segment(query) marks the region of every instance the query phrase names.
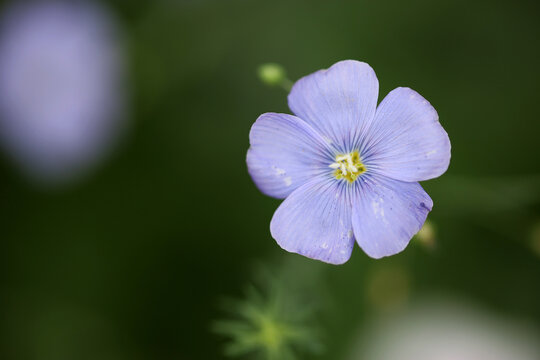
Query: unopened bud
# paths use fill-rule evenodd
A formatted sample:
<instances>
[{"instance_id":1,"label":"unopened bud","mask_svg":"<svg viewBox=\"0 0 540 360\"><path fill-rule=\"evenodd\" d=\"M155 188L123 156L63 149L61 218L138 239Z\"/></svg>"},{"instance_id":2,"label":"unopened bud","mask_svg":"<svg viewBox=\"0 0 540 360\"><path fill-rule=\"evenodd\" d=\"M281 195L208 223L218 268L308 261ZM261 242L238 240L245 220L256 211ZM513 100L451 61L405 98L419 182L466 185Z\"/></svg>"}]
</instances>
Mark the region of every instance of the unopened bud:
<instances>
[{"instance_id":1,"label":"unopened bud","mask_svg":"<svg viewBox=\"0 0 540 360\"><path fill-rule=\"evenodd\" d=\"M273 86L277 86L281 85L286 81L287 81L285 69L281 65L273 63L267 63L259 66L258 71L258 75L262 82L268 85Z\"/></svg>"},{"instance_id":2,"label":"unopened bud","mask_svg":"<svg viewBox=\"0 0 540 360\"><path fill-rule=\"evenodd\" d=\"M420 230L415 236L419 243L420 243L424 246L429 249L433 249L435 247L436 237L436 232L434 227L432 223L428 220L427 219L423 226Z\"/></svg>"}]
</instances>

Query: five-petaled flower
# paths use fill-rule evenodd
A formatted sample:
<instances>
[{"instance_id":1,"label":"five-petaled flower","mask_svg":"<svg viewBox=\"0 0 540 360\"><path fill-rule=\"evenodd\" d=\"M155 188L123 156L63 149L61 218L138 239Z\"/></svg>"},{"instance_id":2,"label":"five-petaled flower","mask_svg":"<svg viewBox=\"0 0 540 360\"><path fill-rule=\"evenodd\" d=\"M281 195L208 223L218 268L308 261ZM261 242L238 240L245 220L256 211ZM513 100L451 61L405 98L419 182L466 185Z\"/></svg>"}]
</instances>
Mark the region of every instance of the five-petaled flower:
<instances>
[{"instance_id":1,"label":"five-petaled flower","mask_svg":"<svg viewBox=\"0 0 540 360\"><path fill-rule=\"evenodd\" d=\"M378 81L372 68L366 63L349 60L339 62L326 70L318 71L301 79L295 83L288 97L289 107L296 116L274 113L265 113L258 118L250 132L250 148L247 154L248 170L258 188L269 196L285 199L273 216L270 227L272 236L283 249L336 265L346 262L350 257L355 240L369 257L380 258L401 252L415 233L419 231L433 205L432 200L417 182L441 176L448 167L450 159L450 142L447 134L438 121L438 114L428 101L412 89L398 88L390 92L377 107Z\"/></svg>"}]
</instances>

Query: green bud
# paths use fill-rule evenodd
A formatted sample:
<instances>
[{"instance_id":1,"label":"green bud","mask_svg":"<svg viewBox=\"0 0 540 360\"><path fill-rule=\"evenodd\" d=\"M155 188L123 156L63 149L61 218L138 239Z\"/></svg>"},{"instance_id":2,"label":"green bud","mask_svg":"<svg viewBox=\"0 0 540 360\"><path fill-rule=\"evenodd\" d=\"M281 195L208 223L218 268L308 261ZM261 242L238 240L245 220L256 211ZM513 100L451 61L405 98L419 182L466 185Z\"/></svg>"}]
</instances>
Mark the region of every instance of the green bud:
<instances>
[{"instance_id":1,"label":"green bud","mask_svg":"<svg viewBox=\"0 0 540 360\"><path fill-rule=\"evenodd\" d=\"M259 66L257 71L258 75L262 82L268 85L273 86L278 86L283 84L287 79L285 69L281 65L273 63L267 63Z\"/></svg>"},{"instance_id":2,"label":"green bud","mask_svg":"<svg viewBox=\"0 0 540 360\"><path fill-rule=\"evenodd\" d=\"M435 247L436 239L436 231L434 225L428 220L426 220L423 226L420 230L415 236L419 243L420 243L425 247L429 249L433 249Z\"/></svg>"}]
</instances>

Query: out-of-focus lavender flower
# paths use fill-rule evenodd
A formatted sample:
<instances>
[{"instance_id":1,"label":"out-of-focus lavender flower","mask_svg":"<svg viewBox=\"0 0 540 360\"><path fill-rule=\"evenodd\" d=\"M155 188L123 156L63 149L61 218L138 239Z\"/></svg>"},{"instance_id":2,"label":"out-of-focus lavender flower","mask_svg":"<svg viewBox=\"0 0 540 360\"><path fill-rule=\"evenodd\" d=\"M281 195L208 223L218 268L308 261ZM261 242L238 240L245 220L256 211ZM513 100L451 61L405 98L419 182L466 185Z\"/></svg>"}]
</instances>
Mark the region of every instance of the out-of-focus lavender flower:
<instances>
[{"instance_id":1,"label":"out-of-focus lavender flower","mask_svg":"<svg viewBox=\"0 0 540 360\"><path fill-rule=\"evenodd\" d=\"M498 317L471 306L447 301L430 301L420 303L414 308L400 315L393 315L375 322L364 329L362 338L350 358L352 360L360 359L379 360L535 360L540 358L540 345L538 331L529 324L520 322L515 319Z\"/></svg>"},{"instance_id":2,"label":"out-of-focus lavender flower","mask_svg":"<svg viewBox=\"0 0 540 360\"><path fill-rule=\"evenodd\" d=\"M450 160L450 142L447 134L440 124L436 110L418 93L408 88L398 88L389 93L377 108L378 80L372 68L366 63L350 60L339 62L328 69L306 76L295 83L288 97L289 106L295 115L267 113L260 116L251 129L247 163L249 172L259 189L267 195L278 198L286 198L274 215L270 227L272 235L283 249L326 262L336 264L345 263L350 257L355 240L370 257L377 258L396 254L405 248L413 235L420 230L433 203L418 182L439 176L446 171Z\"/></svg>"},{"instance_id":3,"label":"out-of-focus lavender flower","mask_svg":"<svg viewBox=\"0 0 540 360\"><path fill-rule=\"evenodd\" d=\"M123 76L123 45L112 17L105 9L93 3L64 1L16 2L4 11L0 24L0 137L5 149L21 166L25 171L38 180L48 182L62 182L72 179L93 166L109 149L119 130L125 104Z\"/></svg>"}]
</instances>

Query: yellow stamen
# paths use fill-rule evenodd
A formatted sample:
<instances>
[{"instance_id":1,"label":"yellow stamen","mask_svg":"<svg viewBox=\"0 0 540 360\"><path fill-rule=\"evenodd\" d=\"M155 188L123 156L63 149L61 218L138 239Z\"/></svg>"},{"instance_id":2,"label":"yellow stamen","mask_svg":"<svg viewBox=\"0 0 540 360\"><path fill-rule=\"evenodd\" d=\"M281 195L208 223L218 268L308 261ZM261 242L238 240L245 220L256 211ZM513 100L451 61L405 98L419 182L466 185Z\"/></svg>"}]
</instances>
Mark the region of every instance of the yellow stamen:
<instances>
[{"instance_id":1,"label":"yellow stamen","mask_svg":"<svg viewBox=\"0 0 540 360\"><path fill-rule=\"evenodd\" d=\"M357 150L350 153L337 155L334 163L330 164L329 167L335 170L333 174L336 179L345 179L351 183L358 179L358 178L362 173L366 172L366 166L362 162L358 151Z\"/></svg>"}]
</instances>

